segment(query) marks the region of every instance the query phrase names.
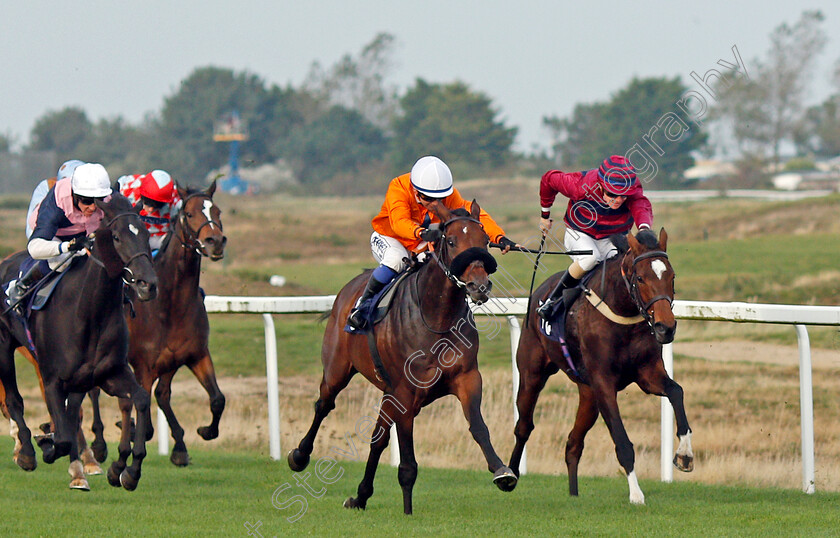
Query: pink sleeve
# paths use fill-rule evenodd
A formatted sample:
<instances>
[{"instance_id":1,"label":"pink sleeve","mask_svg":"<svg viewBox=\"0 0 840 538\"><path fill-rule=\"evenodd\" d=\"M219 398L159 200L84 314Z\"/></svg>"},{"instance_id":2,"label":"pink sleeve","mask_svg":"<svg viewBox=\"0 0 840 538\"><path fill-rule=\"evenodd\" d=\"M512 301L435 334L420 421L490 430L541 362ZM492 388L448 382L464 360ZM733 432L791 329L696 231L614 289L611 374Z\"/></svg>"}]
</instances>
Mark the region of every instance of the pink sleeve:
<instances>
[{"instance_id":1,"label":"pink sleeve","mask_svg":"<svg viewBox=\"0 0 840 538\"><path fill-rule=\"evenodd\" d=\"M651 226L653 221L653 215L651 203L641 192L638 196L634 196L628 199L627 203L636 225L638 228L643 225Z\"/></svg>"},{"instance_id":2,"label":"pink sleeve","mask_svg":"<svg viewBox=\"0 0 840 538\"><path fill-rule=\"evenodd\" d=\"M557 194L559 193L572 200L578 200L583 198L583 191L581 185L581 180L583 176L581 172L565 173L559 170L551 170L543 174L540 185L540 204L543 211L548 211L553 204Z\"/></svg>"}]
</instances>

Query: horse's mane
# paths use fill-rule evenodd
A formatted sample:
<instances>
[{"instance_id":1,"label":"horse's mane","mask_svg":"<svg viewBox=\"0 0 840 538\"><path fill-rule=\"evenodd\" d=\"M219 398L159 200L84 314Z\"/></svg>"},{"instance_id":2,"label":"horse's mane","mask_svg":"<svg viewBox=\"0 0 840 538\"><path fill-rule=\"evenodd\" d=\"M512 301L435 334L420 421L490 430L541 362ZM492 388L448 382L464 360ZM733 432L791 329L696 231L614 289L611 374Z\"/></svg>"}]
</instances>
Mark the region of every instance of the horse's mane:
<instances>
[{"instance_id":1,"label":"horse's mane","mask_svg":"<svg viewBox=\"0 0 840 538\"><path fill-rule=\"evenodd\" d=\"M457 208L451 212L452 216L463 217L469 217L471 216L469 212L464 208Z\"/></svg>"},{"instance_id":2,"label":"horse's mane","mask_svg":"<svg viewBox=\"0 0 840 538\"><path fill-rule=\"evenodd\" d=\"M659 248L659 244L658 239L654 232L649 229L643 229L634 236L636 240L649 249L655 249ZM627 234L620 233L610 236L610 239L613 244L618 250L620 254L626 253L629 249L629 243L627 238Z\"/></svg>"}]
</instances>

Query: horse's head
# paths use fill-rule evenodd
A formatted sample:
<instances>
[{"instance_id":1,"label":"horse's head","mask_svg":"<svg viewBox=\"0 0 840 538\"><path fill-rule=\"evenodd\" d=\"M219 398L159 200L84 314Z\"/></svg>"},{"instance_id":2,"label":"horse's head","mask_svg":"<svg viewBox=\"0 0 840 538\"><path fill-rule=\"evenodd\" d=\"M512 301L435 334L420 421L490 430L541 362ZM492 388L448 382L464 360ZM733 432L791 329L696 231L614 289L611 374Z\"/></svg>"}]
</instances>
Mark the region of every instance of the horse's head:
<instances>
[{"instance_id":1,"label":"horse's head","mask_svg":"<svg viewBox=\"0 0 840 538\"><path fill-rule=\"evenodd\" d=\"M149 243L149 234L139 215L140 207L134 208L128 199L115 190L108 202L97 200L96 205L105 213L99 228L96 232L93 256L99 260L110 277L115 278L122 273L124 282L135 290L140 300L149 300L155 298L157 291L157 278L152 261Z\"/></svg>"},{"instance_id":2,"label":"horse's head","mask_svg":"<svg viewBox=\"0 0 840 538\"><path fill-rule=\"evenodd\" d=\"M662 227L658 240L653 232L649 230L640 231L635 237L631 234L627 235L629 249L622 261L622 273L633 300L652 328L657 341L663 345L673 341L676 328L676 321L672 309L672 303L674 299L674 288L675 274L666 254L667 233Z\"/></svg>"},{"instance_id":3,"label":"horse's head","mask_svg":"<svg viewBox=\"0 0 840 538\"><path fill-rule=\"evenodd\" d=\"M450 210L441 204L436 204L433 210L442 223L442 235L435 245L438 261L449 279L459 286L465 288L473 302L481 305L488 300L488 294L493 286L488 276L496 271L497 264L494 258L487 250L489 239L479 219L480 210L479 204L473 199L470 213L463 209Z\"/></svg>"},{"instance_id":4,"label":"horse's head","mask_svg":"<svg viewBox=\"0 0 840 538\"><path fill-rule=\"evenodd\" d=\"M208 257L213 261L217 261L223 258L227 239L224 235L220 217L221 211L212 199L216 189L216 180L204 191L183 188L179 185L177 189L183 203L178 216L183 235L182 240L184 244L195 249L200 255Z\"/></svg>"}]
</instances>

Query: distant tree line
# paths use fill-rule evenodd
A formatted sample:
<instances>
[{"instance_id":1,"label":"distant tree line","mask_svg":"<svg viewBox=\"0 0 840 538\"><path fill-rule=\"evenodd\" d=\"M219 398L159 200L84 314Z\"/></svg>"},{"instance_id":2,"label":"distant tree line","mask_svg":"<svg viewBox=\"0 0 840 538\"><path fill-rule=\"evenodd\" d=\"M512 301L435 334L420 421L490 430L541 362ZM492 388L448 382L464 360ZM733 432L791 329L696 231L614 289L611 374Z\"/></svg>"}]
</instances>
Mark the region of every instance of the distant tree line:
<instances>
[{"instance_id":1,"label":"distant tree line","mask_svg":"<svg viewBox=\"0 0 840 538\"><path fill-rule=\"evenodd\" d=\"M736 157L741 176L756 185L767 178L768 163L778 166L783 148L790 147L806 158L840 155L840 60L835 66L834 93L819 105L804 106L816 59L827 40L820 11L806 11L794 25L780 24L770 35L771 46L765 57L749 61L750 71L720 78L709 88L716 96L703 123L693 116L686 96L692 93L679 77L634 78L605 102L578 103L568 117L547 116L542 119L553 141L550 149L519 156L512 149L518 128L506 125L490 98L462 82L436 83L419 78L402 92L387 82L395 39L391 34L380 33L356 55L346 55L328 69L315 62L300 87L269 85L255 74L210 66L195 69L163 103L161 110L134 126L120 117L92 122L78 106L47 112L35 121L26 150L55 151L59 159L77 158L105 162L112 174L133 173L161 166L186 181L199 182L228 161L228 145L212 142L213 123L235 110L247 125L250 137L240 148L243 168L282 161L308 192L353 193L379 191L392 176L406 171L419 156L435 153L449 163L458 178L526 173L537 174L552 166L569 170L594 168L609 154L627 154L651 188L676 188L688 185L683 175L699 155ZM11 135L0 135L0 155L12 147ZM716 136L710 141L709 124Z\"/></svg>"},{"instance_id":2,"label":"distant tree line","mask_svg":"<svg viewBox=\"0 0 840 538\"><path fill-rule=\"evenodd\" d=\"M503 124L489 97L460 82L438 84L419 79L401 95L385 83L394 37L381 33L355 57L348 55L328 70L315 63L301 88L269 86L258 75L210 66L198 68L183 80L175 93L166 97L160 112L133 126L120 117L92 122L83 109L74 106L46 113L35 121L26 150L54 150L60 160L75 158L106 163L111 174L134 173L158 167L166 168L176 177L197 183L228 161L228 146L212 141L214 122L235 110L248 127L249 139L241 145L241 166L252 166L284 160L303 187L311 192L363 192L383 186L392 176L407 170L420 155L437 154L464 175L495 174L514 164L513 144L517 129ZM8 137L0 137L0 151L9 147Z\"/></svg>"}]
</instances>

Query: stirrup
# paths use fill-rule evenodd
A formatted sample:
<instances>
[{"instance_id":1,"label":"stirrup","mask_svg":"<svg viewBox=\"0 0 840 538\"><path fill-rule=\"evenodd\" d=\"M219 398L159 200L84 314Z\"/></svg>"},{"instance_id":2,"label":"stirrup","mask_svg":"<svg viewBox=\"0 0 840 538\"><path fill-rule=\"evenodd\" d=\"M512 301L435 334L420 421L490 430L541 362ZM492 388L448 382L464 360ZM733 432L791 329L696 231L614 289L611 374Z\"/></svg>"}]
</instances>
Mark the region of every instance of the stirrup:
<instances>
[{"instance_id":1,"label":"stirrup","mask_svg":"<svg viewBox=\"0 0 840 538\"><path fill-rule=\"evenodd\" d=\"M366 320L361 317L362 315L361 309L359 307L355 307L351 312L348 317L347 322L353 328L360 331L365 330L367 325Z\"/></svg>"},{"instance_id":2,"label":"stirrup","mask_svg":"<svg viewBox=\"0 0 840 538\"><path fill-rule=\"evenodd\" d=\"M555 305L559 299L552 298L547 300L544 304L538 307L536 311L539 317L546 321L551 321L551 315Z\"/></svg>"}]
</instances>

